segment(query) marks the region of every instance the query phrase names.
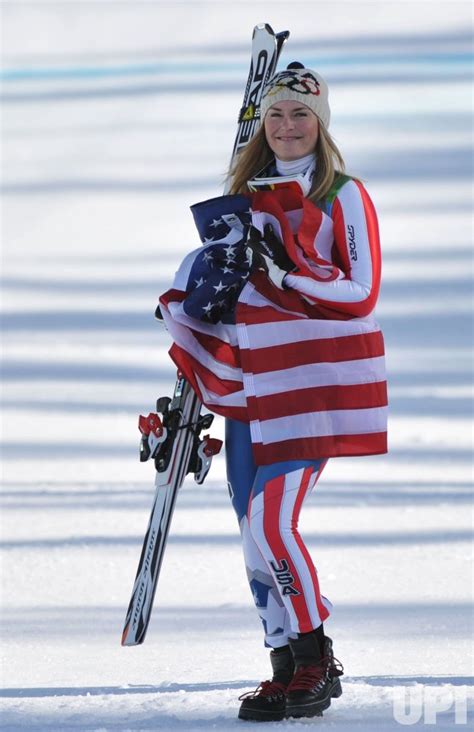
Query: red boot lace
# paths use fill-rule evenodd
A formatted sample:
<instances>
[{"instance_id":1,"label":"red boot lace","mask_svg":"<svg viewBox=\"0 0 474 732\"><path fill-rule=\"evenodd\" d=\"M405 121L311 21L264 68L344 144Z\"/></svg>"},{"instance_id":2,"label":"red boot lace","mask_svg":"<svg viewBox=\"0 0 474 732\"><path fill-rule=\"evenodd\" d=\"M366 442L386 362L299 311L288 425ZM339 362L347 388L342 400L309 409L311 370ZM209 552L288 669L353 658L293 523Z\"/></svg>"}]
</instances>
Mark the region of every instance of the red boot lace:
<instances>
[{"instance_id":1,"label":"red boot lace","mask_svg":"<svg viewBox=\"0 0 474 732\"><path fill-rule=\"evenodd\" d=\"M261 683L254 691L247 692L239 696L239 700L252 699L261 696L271 699L280 697L286 693L286 687L283 683L267 680Z\"/></svg>"},{"instance_id":2,"label":"red boot lace","mask_svg":"<svg viewBox=\"0 0 474 732\"><path fill-rule=\"evenodd\" d=\"M287 691L290 692L302 690L310 690L320 688L324 685L327 674L326 666L320 665L316 666L298 667L288 688Z\"/></svg>"},{"instance_id":3,"label":"red boot lace","mask_svg":"<svg viewBox=\"0 0 474 732\"><path fill-rule=\"evenodd\" d=\"M287 689L287 693L298 690L317 689L322 688L328 676L331 677L343 675L343 666L335 657L326 657L320 660L319 665L311 666L302 666L297 668L292 680Z\"/></svg>"}]
</instances>

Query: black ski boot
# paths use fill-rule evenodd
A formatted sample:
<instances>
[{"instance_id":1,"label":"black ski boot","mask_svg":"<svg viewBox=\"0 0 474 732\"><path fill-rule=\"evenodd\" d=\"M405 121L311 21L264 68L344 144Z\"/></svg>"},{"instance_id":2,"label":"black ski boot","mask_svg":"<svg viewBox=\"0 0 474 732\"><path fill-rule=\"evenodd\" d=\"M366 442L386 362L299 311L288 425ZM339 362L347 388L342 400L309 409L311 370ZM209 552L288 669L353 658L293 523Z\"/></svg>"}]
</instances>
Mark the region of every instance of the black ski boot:
<instances>
[{"instance_id":1,"label":"black ski boot","mask_svg":"<svg viewBox=\"0 0 474 732\"><path fill-rule=\"evenodd\" d=\"M331 699L341 697L342 689L339 678L343 673L343 667L334 657L332 649L332 640L325 635L322 650L317 635L317 630L310 633L302 634L296 639L289 639L296 667L294 676L287 689L286 704L286 717L307 717L322 716L323 711L331 705Z\"/></svg>"},{"instance_id":2,"label":"black ski boot","mask_svg":"<svg viewBox=\"0 0 474 732\"><path fill-rule=\"evenodd\" d=\"M285 646L271 651L270 656L273 672L272 680L263 681L255 691L243 694L239 698L242 702L238 715L239 719L259 721L279 721L285 719L286 709L286 689L293 676L294 670L294 664L293 655L289 646Z\"/></svg>"}]
</instances>

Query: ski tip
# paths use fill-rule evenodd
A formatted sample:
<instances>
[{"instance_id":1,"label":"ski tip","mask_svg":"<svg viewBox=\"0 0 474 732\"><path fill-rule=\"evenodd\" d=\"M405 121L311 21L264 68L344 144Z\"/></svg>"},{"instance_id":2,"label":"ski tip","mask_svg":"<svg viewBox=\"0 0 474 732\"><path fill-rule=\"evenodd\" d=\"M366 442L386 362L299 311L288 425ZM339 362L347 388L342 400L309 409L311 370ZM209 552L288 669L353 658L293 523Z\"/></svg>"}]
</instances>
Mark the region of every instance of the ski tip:
<instances>
[{"instance_id":1,"label":"ski tip","mask_svg":"<svg viewBox=\"0 0 474 732\"><path fill-rule=\"evenodd\" d=\"M262 23L258 24L254 27L252 35L252 39L254 38L257 32L260 32L265 31L271 35L275 35L273 30L271 26L267 23Z\"/></svg>"}]
</instances>

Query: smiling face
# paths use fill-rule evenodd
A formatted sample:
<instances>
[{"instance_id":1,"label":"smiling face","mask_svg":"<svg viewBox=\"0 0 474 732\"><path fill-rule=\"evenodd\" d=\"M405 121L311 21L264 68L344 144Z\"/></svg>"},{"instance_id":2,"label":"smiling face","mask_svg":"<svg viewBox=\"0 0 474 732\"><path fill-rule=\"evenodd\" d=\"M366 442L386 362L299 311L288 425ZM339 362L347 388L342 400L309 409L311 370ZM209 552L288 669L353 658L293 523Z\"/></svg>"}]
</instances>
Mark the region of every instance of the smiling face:
<instances>
[{"instance_id":1,"label":"smiling face","mask_svg":"<svg viewBox=\"0 0 474 732\"><path fill-rule=\"evenodd\" d=\"M270 108L265 116L264 125L266 139L275 156L284 161L292 161L308 155L314 151L319 132L319 124L317 116L306 106L296 101L286 100L277 103Z\"/></svg>"}]
</instances>

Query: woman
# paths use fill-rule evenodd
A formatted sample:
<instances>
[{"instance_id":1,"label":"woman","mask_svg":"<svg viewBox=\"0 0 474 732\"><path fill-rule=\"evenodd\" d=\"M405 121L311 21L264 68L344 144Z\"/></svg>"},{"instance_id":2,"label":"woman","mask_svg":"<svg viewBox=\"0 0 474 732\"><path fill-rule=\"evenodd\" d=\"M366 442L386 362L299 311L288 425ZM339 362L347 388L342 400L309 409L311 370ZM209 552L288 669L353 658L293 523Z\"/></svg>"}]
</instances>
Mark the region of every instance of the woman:
<instances>
[{"instance_id":1,"label":"woman","mask_svg":"<svg viewBox=\"0 0 474 732\"><path fill-rule=\"evenodd\" d=\"M342 691L339 676L343 673L323 628L332 604L321 594L316 570L297 528L301 506L315 485L329 457L386 453L386 390L382 334L372 315L380 285L380 253L376 213L362 183L343 174L344 162L328 131L330 115L327 86L320 75L295 63L272 78L264 90L261 107L262 125L231 170L231 194L218 203L227 210L219 217L206 215L212 226L231 226L219 240L205 237L198 269L196 252L184 262L173 292L186 291L182 298L166 295L161 300L163 314L176 342L170 353L208 407L226 416L226 454L229 489L240 527L248 578L270 652L273 678L242 697L239 718L264 721L320 715ZM195 360L189 365L190 331L199 361L204 342L213 359L204 369ZM210 289L233 293L218 306L207 301ZM224 241L226 261L216 268L216 253ZM198 300L204 313L198 326L195 319ZM218 199L203 204L208 213ZM189 282L194 281L197 288L189 295ZM251 222L245 218L250 198ZM235 277L239 276L231 286L223 277Z\"/></svg>"}]
</instances>

